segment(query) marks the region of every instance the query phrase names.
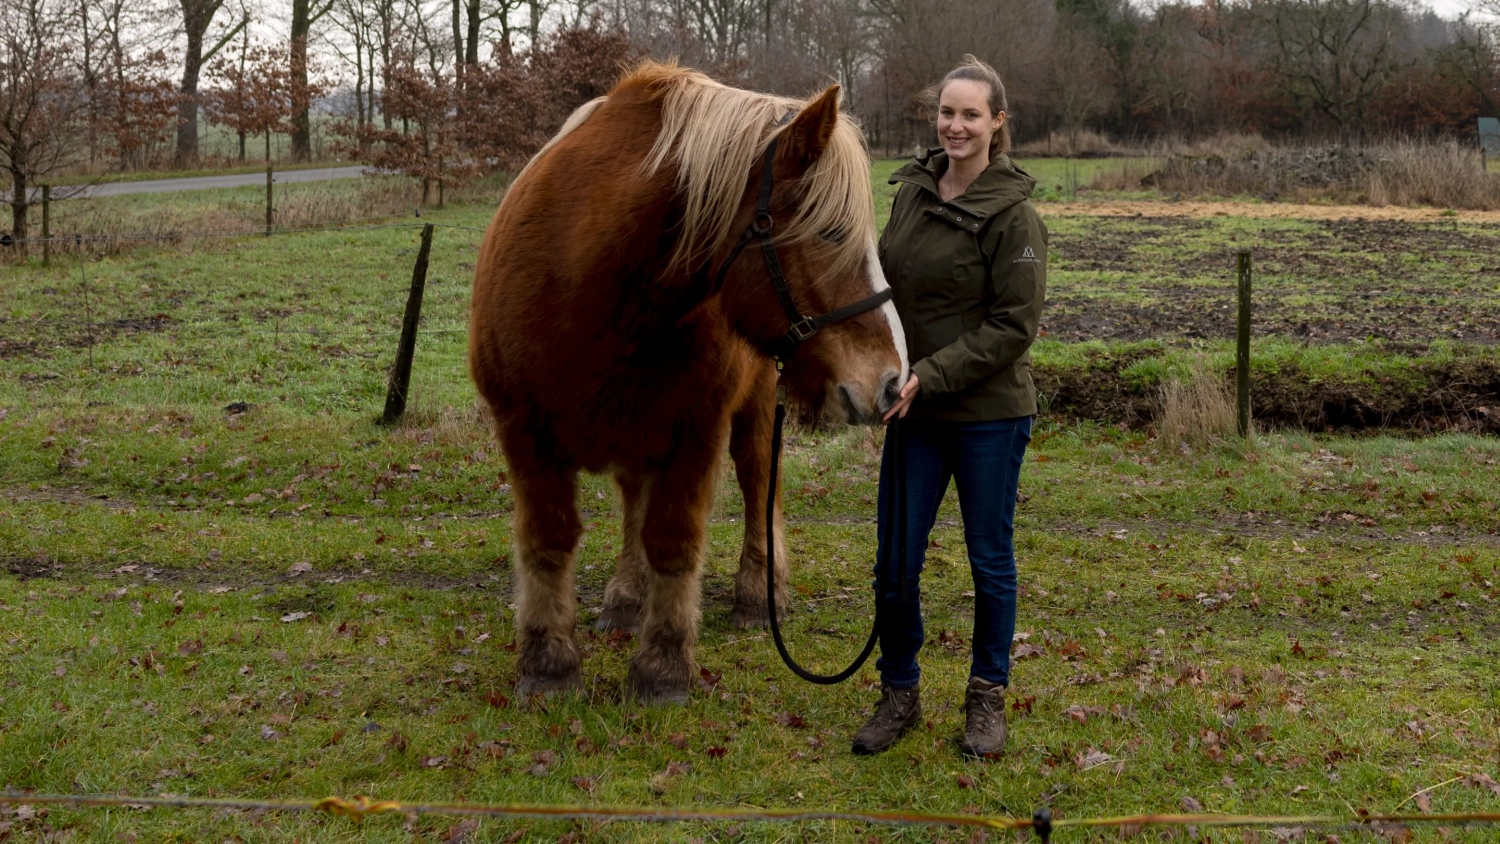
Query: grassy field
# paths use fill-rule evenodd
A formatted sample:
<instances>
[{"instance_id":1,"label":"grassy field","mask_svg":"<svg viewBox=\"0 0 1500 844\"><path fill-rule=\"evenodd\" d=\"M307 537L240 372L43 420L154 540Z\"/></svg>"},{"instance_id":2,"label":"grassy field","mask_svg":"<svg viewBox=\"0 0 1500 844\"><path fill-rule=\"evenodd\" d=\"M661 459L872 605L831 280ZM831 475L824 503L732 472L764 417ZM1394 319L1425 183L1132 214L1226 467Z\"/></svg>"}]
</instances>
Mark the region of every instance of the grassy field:
<instances>
[{"instance_id":1,"label":"grassy field","mask_svg":"<svg viewBox=\"0 0 1500 844\"><path fill-rule=\"evenodd\" d=\"M1027 816L1044 802L1066 817L1201 807L1219 812L1494 811L1500 808L1500 685L1493 670L1500 623L1500 441L1471 435L1341 437L1272 430L1254 444L1169 452L1144 433L1093 422L1041 421L1024 469L1017 531L1023 589L1009 752L994 764L962 762L955 751L972 603L955 501L945 503L927 563L926 725L882 758L852 758L846 743L875 695L873 669L832 690L804 685L781 667L766 635L730 630L726 617L743 511L728 479L710 528L701 664L707 673L687 708L648 709L621 699L630 640L590 633L618 545L618 501L609 483L588 478L580 497L589 528L580 553L580 632L588 694L531 711L515 700L507 477L465 381L463 331L474 250L492 206L478 202L422 215L437 225L408 421L394 430L375 426L420 224L263 238L187 240L87 262L7 268L0 342L0 652L0 785L37 791L301 797L362 793L408 800L719 806L890 808ZM1359 290L1344 275L1366 264L1432 332L1482 320L1482 309L1433 315L1443 288L1480 296L1492 229L1459 229L1434 263L1398 257L1438 248L1422 228L1393 260L1373 233L1354 250L1319 226L1216 221L1209 226L1049 217L1057 251L1049 332L1036 357L1082 367L1093 351L1129 349L1125 332L1086 341L1088 315L1174 302L1153 285L1209 290L1218 239L1286 246L1265 264L1278 310L1347 313ZM964 841L968 834L836 824L655 827L560 822L348 821L290 815L126 810L0 814L0 837L89 841L410 841L825 840ZM878 432L802 432L789 440L785 486L796 603L789 634L799 657L827 671L857 650L868 616ZM1334 374L1387 359L1390 350L1346 336L1302 338L1288 320L1280 350ZM1219 353L1182 327L1216 331L1216 317L1189 310L1156 328L1171 354ZM182 220L243 201L238 192L205 192L158 207ZM1422 829L1417 841L1490 841L1484 831ZM1316 301L1294 299L1297 284L1320 285ZM1239 832L1200 832L1208 841L1245 841Z\"/></svg>"}]
</instances>

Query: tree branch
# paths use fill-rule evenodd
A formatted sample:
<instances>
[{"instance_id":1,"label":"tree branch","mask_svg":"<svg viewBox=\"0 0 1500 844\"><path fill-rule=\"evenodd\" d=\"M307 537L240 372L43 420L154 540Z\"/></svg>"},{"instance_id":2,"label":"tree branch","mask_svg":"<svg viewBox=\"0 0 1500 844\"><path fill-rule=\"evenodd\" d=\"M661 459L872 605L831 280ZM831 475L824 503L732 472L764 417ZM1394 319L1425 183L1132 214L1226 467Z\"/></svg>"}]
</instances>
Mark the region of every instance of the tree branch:
<instances>
[{"instance_id":1,"label":"tree branch","mask_svg":"<svg viewBox=\"0 0 1500 844\"><path fill-rule=\"evenodd\" d=\"M312 25L329 12L333 8L334 0L328 0L321 8L311 13L308 19L309 30Z\"/></svg>"},{"instance_id":2,"label":"tree branch","mask_svg":"<svg viewBox=\"0 0 1500 844\"><path fill-rule=\"evenodd\" d=\"M206 64L244 28L248 25L249 17L245 16L211 48L204 52L201 58L201 63Z\"/></svg>"}]
</instances>

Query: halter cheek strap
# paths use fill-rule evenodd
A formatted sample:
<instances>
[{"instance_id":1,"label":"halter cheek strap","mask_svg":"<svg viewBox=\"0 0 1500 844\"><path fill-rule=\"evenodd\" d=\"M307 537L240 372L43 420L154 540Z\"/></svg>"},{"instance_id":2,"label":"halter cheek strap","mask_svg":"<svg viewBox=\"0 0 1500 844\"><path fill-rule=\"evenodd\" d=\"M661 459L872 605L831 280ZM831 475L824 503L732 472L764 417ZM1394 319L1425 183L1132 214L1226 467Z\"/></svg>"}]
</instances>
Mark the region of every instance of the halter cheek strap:
<instances>
[{"instance_id":1,"label":"halter cheek strap","mask_svg":"<svg viewBox=\"0 0 1500 844\"><path fill-rule=\"evenodd\" d=\"M893 291L888 288L864 299L817 316L807 317L800 313L781 265L775 246L770 202L773 186L774 158L780 136L772 136L765 152L755 218L743 233L717 272L712 289L717 291L722 289L729 269L751 241L759 240L768 276L789 323L788 331L769 345L768 351L779 362L790 356L799 344L810 339L823 327L875 308L892 299Z\"/></svg>"}]
</instances>

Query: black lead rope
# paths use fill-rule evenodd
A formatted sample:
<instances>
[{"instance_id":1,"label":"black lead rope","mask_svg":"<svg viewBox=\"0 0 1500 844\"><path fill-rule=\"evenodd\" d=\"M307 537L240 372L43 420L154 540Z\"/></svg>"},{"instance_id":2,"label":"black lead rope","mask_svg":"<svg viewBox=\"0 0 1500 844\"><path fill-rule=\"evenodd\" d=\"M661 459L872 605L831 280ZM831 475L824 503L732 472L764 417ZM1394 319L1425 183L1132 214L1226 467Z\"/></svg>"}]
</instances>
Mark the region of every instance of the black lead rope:
<instances>
[{"instance_id":1,"label":"black lead rope","mask_svg":"<svg viewBox=\"0 0 1500 844\"><path fill-rule=\"evenodd\" d=\"M815 673L801 666L790 653L781 630L776 607L774 510L786 407L784 399L784 387L778 386L778 400L776 405L766 509L767 575L767 603L772 636L782 660L789 670L806 681L822 685L835 685L848 679L864 665L873 651L879 637L880 592L882 587L877 576L875 616L869 636L861 652L850 665L836 674L824 675ZM892 551L898 555L901 602L907 603L907 562L905 504L905 449L901 438L900 419L889 423L887 435L892 441L894 487L888 512L895 525L886 527L888 535L894 527L897 547Z\"/></svg>"}]
</instances>

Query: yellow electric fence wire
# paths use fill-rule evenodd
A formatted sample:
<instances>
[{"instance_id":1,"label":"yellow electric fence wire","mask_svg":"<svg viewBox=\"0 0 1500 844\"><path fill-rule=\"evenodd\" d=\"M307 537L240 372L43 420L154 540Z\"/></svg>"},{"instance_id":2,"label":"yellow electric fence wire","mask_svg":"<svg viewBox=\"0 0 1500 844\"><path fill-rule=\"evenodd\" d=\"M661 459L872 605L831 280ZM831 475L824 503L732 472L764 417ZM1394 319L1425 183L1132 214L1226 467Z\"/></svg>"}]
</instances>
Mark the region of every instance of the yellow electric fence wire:
<instances>
[{"instance_id":1,"label":"yellow electric fence wire","mask_svg":"<svg viewBox=\"0 0 1500 844\"><path fill-rule=\"evenodd\" d=\"M333 796L314 801L178 797L147 797L104 795L51 795L8 792L0 794L0 804L58 805L78 807L111 806L321 812L358 822L378 814L474 816L661 822L705 821L724 822L797 822L838 820L879 824L974 827L1002 830L1032 828L1033 819L886 811L814 811L769 808L703 809L464 804L460 803L405 803L360 796L349 799ZM1138 826L1349 826L1369 828L1381 824L1436 823L1500 823L1500 813L1450 813L1445 814L1337 816L1327 815L1279 816L1202 814L1156 814L1095 818L1063 818L1050 821L1050 829Z\"/></svg>"}]
</instances>

